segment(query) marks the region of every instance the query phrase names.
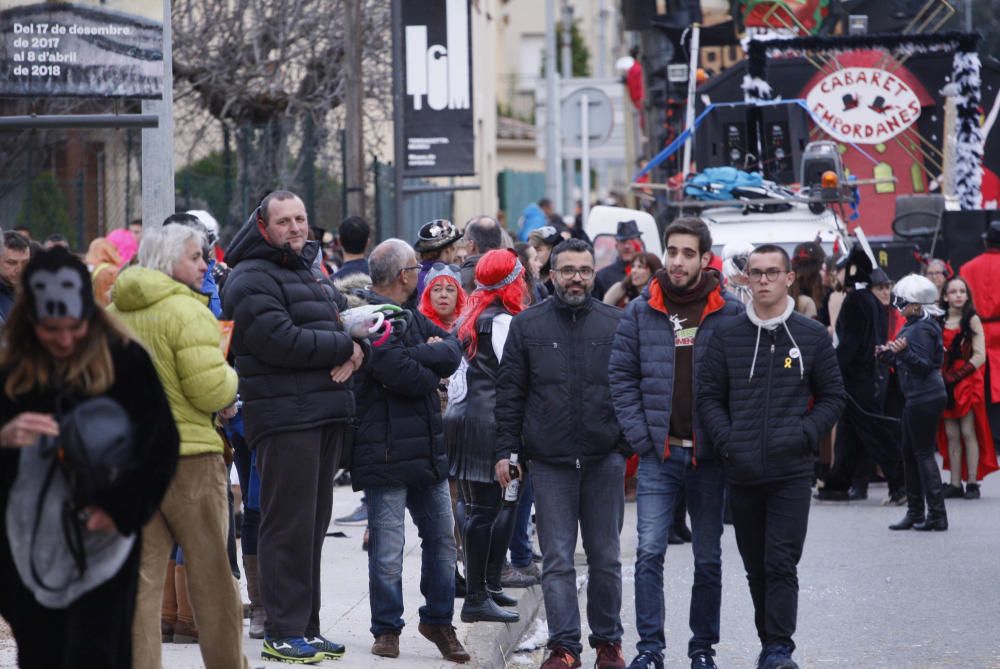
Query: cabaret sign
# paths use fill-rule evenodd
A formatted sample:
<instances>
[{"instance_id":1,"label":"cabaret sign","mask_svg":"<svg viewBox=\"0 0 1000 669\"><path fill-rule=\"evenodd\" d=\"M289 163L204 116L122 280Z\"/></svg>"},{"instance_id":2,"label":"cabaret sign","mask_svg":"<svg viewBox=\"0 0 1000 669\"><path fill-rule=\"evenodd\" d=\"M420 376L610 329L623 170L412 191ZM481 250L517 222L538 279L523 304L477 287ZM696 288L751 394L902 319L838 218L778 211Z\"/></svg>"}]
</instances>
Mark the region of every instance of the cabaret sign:
<instances>
[{"instance_id":1,"label":"cabaret sign","mask_svg":"<svg viewBox=\"0 0 1000 669\"><path fill-rule=\"evenodd\" d=\"M897 136L916 122L921 112L921 105L915 92L899 77L883 69L862 67L849 67L832 72L819 81L807 94L807 104L819 126L836 140L861 144L879 144Z\"/></svg>"}]
</instances>

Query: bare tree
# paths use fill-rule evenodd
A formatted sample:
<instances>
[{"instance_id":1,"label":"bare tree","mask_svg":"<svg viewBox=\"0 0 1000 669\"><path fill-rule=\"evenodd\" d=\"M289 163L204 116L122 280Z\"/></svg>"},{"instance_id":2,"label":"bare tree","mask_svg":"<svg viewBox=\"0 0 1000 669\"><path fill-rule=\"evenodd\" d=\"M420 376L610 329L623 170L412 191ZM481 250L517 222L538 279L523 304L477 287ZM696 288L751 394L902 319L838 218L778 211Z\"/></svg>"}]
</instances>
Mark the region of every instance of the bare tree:
<instances>
[{"instance_id":1,"label":"bare tree","mask_svg":"<svg viewBox=\"0 0 1000 669\"><path fill-rule=\"evenodd\" d=\"M192 145L218 131L219 121L235 140L238 188L254 203L261 194L278 187L295 188L303 186L303 172L313 168L321 146L328 148L337 108L343 103L349 78L364 82L364 97L377 99L376 109L391 99L385 83L391 57L390 19L385 0L173 0L175 100L188 112L178 121L193 137ZM360 4L360 27L347 30L346 12L350 4ZM239 198L234 198L231 214L247 215ZM348 58L349 46L361 42L361 57ZM361 127L348 127L347 134L364 134ZM349 73L351 62L362 71Z\"/></svg>"}]
</instances>

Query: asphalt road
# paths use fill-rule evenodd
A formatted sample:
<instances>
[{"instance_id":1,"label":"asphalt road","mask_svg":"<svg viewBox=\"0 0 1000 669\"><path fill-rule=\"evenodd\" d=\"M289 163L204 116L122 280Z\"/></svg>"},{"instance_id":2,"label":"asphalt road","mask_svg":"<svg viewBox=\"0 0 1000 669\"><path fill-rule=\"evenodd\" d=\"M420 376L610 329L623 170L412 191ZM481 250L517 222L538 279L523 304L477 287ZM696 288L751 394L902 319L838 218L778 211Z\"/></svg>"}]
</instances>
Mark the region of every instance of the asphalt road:
<instances>
[{"instance_id":1,"label":"asphalt road","mask_svg":"<svg viewBox=\"0 0 1000 669\"><path fill-rule=\"evenodd\" d=\"M982 500L948 500L950 531L943 533L890 532L886 527L904 514L903 507L881 507L886 487L872 485L869 501L845 504L813 503L804 555L799 567L800 595L796 658L802 669L936 669L941 668L1000 669L1000 510L1000 475L985 480ZM752 669L760 648L753 623L753 608L731 526L727 526L723 538L723 611L717 661L721 669ZM686 655L692 564L690 544L668 548L665 568L667 668L688 668ZM624 575L623 616L626 661L635 656L634 562L636 543L635 504L628 504L622 538ZM584 653L584 666L593 666L593 651ZM585 557L578 552L578 571L585 572ZM581 594L581 617L585 622L585 589ZM519 666L528 665L528 657L521 656Z\"/></svg>"}]
</instances>

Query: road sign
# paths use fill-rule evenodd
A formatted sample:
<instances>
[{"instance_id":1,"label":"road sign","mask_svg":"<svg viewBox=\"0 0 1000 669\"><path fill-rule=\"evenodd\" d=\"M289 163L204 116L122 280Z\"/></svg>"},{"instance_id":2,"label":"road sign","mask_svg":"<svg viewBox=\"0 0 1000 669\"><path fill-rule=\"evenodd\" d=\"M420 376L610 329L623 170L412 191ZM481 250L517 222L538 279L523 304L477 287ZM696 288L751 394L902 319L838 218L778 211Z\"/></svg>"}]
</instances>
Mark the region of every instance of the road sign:
<instances>
[{"instance_id":1,"label":"road sign","mask_svg":"<svg viewBox=\"0 0 1000 669\"><path fill-rule=\"evenodd\" d=\"M602 146L610 139L614 128L614 111L612 102L608 95L598 88L592 87L583 87L575 90L564 99L561 105L560 127L564 143L576 146L583 146L583 122L585 119L588 127L588 143L590 147ZM586 99L587 113L584 120L581 107Z\"/></svg>"}]
</instances>

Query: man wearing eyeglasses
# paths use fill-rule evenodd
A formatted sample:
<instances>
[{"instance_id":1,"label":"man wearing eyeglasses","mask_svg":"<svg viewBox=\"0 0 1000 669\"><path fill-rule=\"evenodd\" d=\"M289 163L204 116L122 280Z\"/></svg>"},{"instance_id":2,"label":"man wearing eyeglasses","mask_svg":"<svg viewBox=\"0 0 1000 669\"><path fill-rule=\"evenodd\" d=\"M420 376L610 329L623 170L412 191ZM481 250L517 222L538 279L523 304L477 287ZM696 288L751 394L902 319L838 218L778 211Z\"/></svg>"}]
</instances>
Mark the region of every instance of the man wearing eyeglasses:
<instances>
[{"instance_id":1,"label":"man wearing eyeglasses","mask_svg":"<svg viewBox=\"0 0 1000 669\"><path fill-rule=\"evenodd\" d=\"M750 256L747 270L753 297L744 314L725 323L713 337L697 378L700 422L724 462L730 491L737 544L746 570L755 612L755 623L762 647L756 669L799 669L792 657L797 616L798 586L797 568L806 536L814 461L821 437L832 428L844 407L845 393L833 345L824 325L795 312L795 301L787 294L795 279L786 250L769 244L757 247Z\"/></svg>"},{"instance_id":2,"label":"man wearing eyeglasses","mask_svg":"<svg viewBox=\"0 0 1000 669\"><path fill-rule=\"evenodd\" d=\"M698 421L696 375L714 333L728 317L741 315L744 309L734 296L723 296L718 273L707 270L711 256L712 238L706 224L698 218L675 219L665 232L666 258L664 268L655 273L641 296L629 304L617 330L610 366L611 389L617 415L633 451L639 454L637 510L638 516L638 544L635 573L636 624L639 635L638 652L629 669L663 669L665 603L663 589L664 559L676 503L686 492L692 524L694 571L689 623L692 635L687 647L692 669L715 669L714 646L719 642L721 599L721 543L724 509L724 467Z\"/></svg>"},{"instance_id":3,"label":"man wearing eyeglasses","mask_svg":"<svg viewBox=\"0 0 1000 669\"><path fill-rule=\"evenodd\" d=\"M608 366L613 336L622 312L591 297L595 276L593 248L584 241L572 239L556 244L550 255L555 296L513 317L498 376L495 416L498 431L496 461L497 480L505 487L510 481L510 454L516 452L531 472L535 494L537 528L543 555L542 587L548 621L550 654L542 669L564 669L581 666L581 630L574 558L578 533L582 532L589 573L588 600L589 644L597 650L597 669L624 668L621 650L621 571L619 538L624 516L624 441L610 398Z\"/></svg>"}]
</instances>

